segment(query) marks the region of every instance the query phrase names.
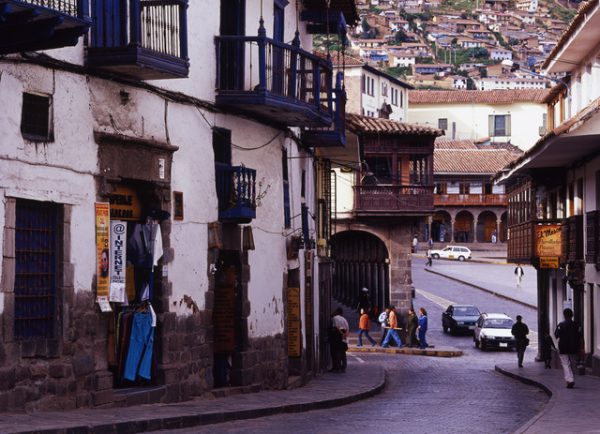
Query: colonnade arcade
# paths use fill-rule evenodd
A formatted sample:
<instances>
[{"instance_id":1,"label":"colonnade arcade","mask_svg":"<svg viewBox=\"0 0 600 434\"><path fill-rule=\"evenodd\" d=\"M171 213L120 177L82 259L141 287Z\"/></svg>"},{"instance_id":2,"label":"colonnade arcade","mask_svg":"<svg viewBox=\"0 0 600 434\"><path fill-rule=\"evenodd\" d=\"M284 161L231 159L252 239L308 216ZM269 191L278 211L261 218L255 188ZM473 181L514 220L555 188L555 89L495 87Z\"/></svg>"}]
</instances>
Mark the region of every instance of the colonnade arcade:
<instances>
[{"instance_id":1,"label":"colonnade arcade","mask_svg":"<svg viewBox=\"0 0 600 434\"><path fill-rule=\"evenodd\" d=\"M437 210L432 217L429 227L429 233L434 242L455 243L504 243L507 239L507 213L504 209L495 211L487 209L478 211L461 209L454 210ZM429 238L425 234L424 241Z\"/></svg>"}]
</instances>

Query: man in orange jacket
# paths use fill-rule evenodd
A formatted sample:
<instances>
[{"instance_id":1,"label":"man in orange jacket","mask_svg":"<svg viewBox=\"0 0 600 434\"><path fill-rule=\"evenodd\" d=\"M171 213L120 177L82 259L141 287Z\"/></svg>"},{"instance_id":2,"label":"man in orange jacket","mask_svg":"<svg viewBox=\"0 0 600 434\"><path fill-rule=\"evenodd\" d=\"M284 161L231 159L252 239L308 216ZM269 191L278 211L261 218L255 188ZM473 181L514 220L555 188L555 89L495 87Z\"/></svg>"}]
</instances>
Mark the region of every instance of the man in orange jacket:
<instances>
[{"instance_id":1,"label":"man in orange jacket","mask_svg":"<svg viewBox=\"0 0 600 434\"><path fill-rule=\"evenodd\" d=\"M367 339L368 339L372 346L375 346L376 344L375 340L369 335L369 316L366 312L365 309L361 309L360 313L361 313L359 320L358 346L358 347L362 347L362 336L365 335Z\"/></svg>"},{"instance_id":2,"label":"man in orange jacket","mask_svg":"<svg viewBox=\"0 0 600 434\"><path fill-rule=\"evenodd\" d=\"M389 329L385 339L382 345L383 348L387 348L390 338L394 339L399 349L403 346L400 338L398 334L398 324L394 306L389 306Z\"/></svg>"}]
</instances>

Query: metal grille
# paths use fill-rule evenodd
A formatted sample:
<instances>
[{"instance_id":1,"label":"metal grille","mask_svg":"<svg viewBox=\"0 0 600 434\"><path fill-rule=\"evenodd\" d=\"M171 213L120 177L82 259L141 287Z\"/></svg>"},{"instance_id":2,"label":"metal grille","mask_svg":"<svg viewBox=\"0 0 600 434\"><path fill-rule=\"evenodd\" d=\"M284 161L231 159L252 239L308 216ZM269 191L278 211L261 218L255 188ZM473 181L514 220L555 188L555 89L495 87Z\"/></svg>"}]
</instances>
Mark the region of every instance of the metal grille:
<instances>
[{"instance_id":1,"label":"metal grille","mask_svg":"<svg viewBox=\"0 0 600 434\"><path fill-rule=\"evenodd\" d=\"M51 9L74 16L78 15L79 4L80 0L21 0L25 3L28 3L34 5L42 6Z\"/></svg>"},{"instance_id":2,"label":"metal grille","mask_svg":"<svg viewBox=\"0 0 600 434\"><path fill-rule=\"evenodd\" d=\"M21 132L25 135L32 137L46 140L50 138L49 118L50 108L50 97L37 95L28 93L23 93L22 119L21 122Z\"/></svg>"},{"instance_id":3,"label":"metal grille","mask_svg":"<svg viewBox=\"0 0 600 434\"><path fill-rule=\"evenodd\" d=\"M54 322L56 314L56 309L58 238L57 234L58 224L58 206L50 203L19 200L16 205L15 252L16 261L14 294L15 296L14 335L16 339L53 338L54 334Z\"/></svg>"}]
</instances>

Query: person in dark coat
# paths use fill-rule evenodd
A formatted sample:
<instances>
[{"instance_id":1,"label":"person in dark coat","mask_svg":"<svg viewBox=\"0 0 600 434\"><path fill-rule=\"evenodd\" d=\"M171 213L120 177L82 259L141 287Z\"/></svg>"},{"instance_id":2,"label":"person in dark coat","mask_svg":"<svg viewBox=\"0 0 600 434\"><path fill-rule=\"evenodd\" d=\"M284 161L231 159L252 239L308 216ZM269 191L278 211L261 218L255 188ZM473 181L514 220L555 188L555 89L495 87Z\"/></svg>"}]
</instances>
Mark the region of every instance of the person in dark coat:
<instances>
[{"instance_id":1,"label":"person in dark coat","mask_svg":"<svg viewBox=\"0 0 600 434\"><path fill-rule=\"evenodd\" d=\"M527 336L529 332L528 326L522 321L522 316L517 314L516 319L516 323L513 324L511 331L512 335L515 337L518 360L518 367L523 368L523 361L525 350L529 343Z\"/></svg>"},{"instance_id":2,"label":"person in dark coat","mask_svg":"<svg viewBox=\"0 0 600 434\"><path fill-rule=\"evenodd\" d=\"M413 308L410 308L408 312L407 321L407 331L408 343L409 347L418 347L419 343L417 338L418 320L416 313Z\"/></svg>"},{"instance_id":3,"label":"person in dark coat","mask_svg":"<svg viewBox=\"0 0 600 434\"><path fill-rule=\"evenodd\" d=\"M559 354L560 361L563 368L564 376L568 388L573 388L575 384L572 368L572 365L577 363L577 355L580 350L582 341L582 331L580 325L573 320L574 313L570 308L566 308L563 312L565 320L559 323L555 331L555 336L558 340Z\"/></svg>"},{"instance_id":4,"label":"person in dark coat","mask_svg":"<svg viewBox=\"0 0 600 434\"><path fill-rule=\"evenodd\" d=\"M551 365L552 355L553 351L557 351L553 340L549 333L546 333L544 337L542 349L541 354L543 362L544 361L546 369L551 369Z\"/></svg>"}]
</instances>

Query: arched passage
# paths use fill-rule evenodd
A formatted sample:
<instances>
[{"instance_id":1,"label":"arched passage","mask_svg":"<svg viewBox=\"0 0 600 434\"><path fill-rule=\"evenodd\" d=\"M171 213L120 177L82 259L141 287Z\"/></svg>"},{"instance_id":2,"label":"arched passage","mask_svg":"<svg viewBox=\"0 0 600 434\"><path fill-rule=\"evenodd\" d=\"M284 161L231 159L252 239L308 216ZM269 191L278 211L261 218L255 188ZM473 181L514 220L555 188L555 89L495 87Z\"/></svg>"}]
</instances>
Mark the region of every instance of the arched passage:
<instances>
[{"instance_id":1,"label":"arched passage","mask_svg":"<svg viewBox=\"0 0 600 434\"><path fill-rule=\"evenodd\" d=\"M480 213L477 220L476 233L477 234L476 238L478 242L492 242L492 234L497 233L497 218L495 214L491 211L486 210Z\"/></svg>"},{"instance_id":2,"label":"arched passage","mask_svg":"<svg viewBox=\"0 0 600 434\"><path fill-rule=\"evenodd\" d=\"M353 308L357 307L361 288L365 287L369 289L368 296L372 315L378 314L389 302L390 297L389 284L389 256L388 251L383 241L375 235L361 231L346 231L334 235L331 239L332 252L331 256L334 264L333 281L333 295L335 299Z\"/></svg>"},{"instance_id":3,"label":"arched passage","mask_svg":"<svg viewBox=\"0 0 600 434\"><path fill-rule=\"evenodd\" d=\"M463 210L456 215L454 227L454 241L458 243L469 243L474 241L474 231L473 233L474 225L474 220L473 216L470 212Z\"/></svg>"},{"instance_id":4,"label":"arched passage","mask_svg":"<svg viewBox=\"0 0 600 434\"><path fill-rule=\"evenodd\" d=\"M432 218L431 231L431 236L434 242L451 242L450 230L451 232L451 217L449 213L445 211L436 211Z\"/></svg>"}]
</instances>

